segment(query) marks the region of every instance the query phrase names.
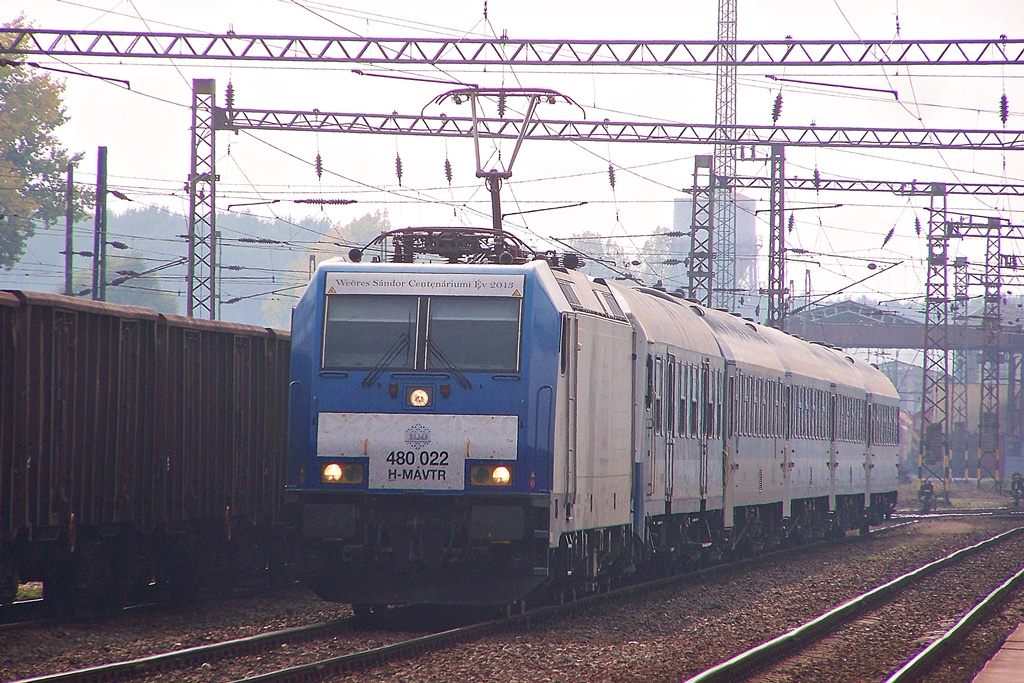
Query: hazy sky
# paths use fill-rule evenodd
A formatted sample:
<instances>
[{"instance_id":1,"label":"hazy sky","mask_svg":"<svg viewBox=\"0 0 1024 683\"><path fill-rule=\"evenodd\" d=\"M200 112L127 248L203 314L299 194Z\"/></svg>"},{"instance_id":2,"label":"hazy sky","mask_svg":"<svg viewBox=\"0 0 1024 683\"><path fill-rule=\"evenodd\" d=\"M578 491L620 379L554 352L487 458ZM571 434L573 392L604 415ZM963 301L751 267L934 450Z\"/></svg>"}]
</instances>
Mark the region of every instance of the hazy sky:
<instances>
[{"instance_id":1,"label":"hazy sky","mask_svg":"<svg viewBox=\"0 0 1024 683\"><path fill-rule=\"evenodd\" d=\"M189 170L191 79L216 78L219 105L229 80L234 85L237 107L329 111L470 114L467 105L426 106L448 86L358 76L350 65L91 59L39 62L130 81L132 87L67 75L66 106L72 121L59 132L66 147L86 153L75 180L94 183L97 145L108 146L110 184L143 204L164 206L184 216L189 208L183 187ZM713 0L629 3L516 0L347 2L294 0L0 0L0 19L8 21L22 12L39 28L393 37L477 36L546 39L716 39L717 5ZM326 216L341 225L364 213L387 209L394 225L489 225L489 197L474 175L474 150L469 140L289 132L222 134L217 136L218 208L253 201L319 196L357 198L356 206L327 208ZM1019 67L913 67L819 68L789 67L772 71L740 68L737 123L767 126L780 84L765 75L898 91L898 95L782 82L783 108L779 124L866 127L1000 129L999 97L1006 92L1011 109L1006 129L1024 129L1024 71ZM672 200L692 184L694 154L710 154L710 148L692 145L525 142L502 196L506 213L585 201L587 206L510 218L507 226L531 241L588 230L638 245L657 226L672 225ZM868 275L867 263L831 254L905 263L848 291L887 300L923 293L925 240L914 232L915 217L927 224L927 200L882 194L790 192L787 207L843 204L843 208L798 210L787 243L816 253L788 266L799 294L809 268L816 293L836 290ZM969 4L947 0L739 0L738 33L741 39L940 39L1024 37L1024 6L1013 0L983 0ZM539 108L541 117L714 123L714 68L533 68L425 67L411 70L429 78L456 78L486 86L551 87L575 99L585 110L561 104ZM1024 183L1020 154L789 148L786 174L808 178L816 167L824 178ZM1019 199L950 197L949 209L1018 220ZM302 207L283 203L248 208L256 215L301 217ZM953 244L952 250L981 265L983 244ZM763 266L767 255L767 211L757 215ZM764 162L739 162L742 175L768 175ZM312 163L319 152L326 172L318 181ZM766 210L768 193L747 192ZM446 157L455 172L450 186L443 173ZM609 162L617 168L614 191L607 180ZM395 173L396 155L404 163L401 187ZM896 234L883 251L881 242L892 227ZM128 205L111 199L112 211ZM495 153L494 145L484 146L485 157Z\"/></svg>"}]
</instances>

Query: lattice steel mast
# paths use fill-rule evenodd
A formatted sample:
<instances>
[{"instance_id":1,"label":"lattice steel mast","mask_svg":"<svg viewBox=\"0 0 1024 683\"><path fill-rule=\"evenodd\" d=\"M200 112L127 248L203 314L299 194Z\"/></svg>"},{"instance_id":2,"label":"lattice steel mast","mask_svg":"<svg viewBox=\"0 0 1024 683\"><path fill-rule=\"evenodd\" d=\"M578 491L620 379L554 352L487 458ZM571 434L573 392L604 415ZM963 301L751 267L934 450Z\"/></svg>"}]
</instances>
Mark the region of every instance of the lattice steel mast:
<instances>
[{"instance_id":1,"label":"lattice steel mast","mask_svg":"<svg viewBox=\"0 0 1024 683\"><path fill-rule=\"evenodd\" d=\"M967 428L968 412L967 389L967 338L969 299L969 285L968 262L966 257L956 257L953 262L954 286L954 294L952 314L952 326L954 333L951 337L950 359L951 367L951 407L952 413L950 430L951 456L951 471L958 473L963 471L966 479L968 466L967 459Z\"/></svg>"},{"instance_id":2,"label":"lattice steel mast","mask_svg":"<svg viewBox=\"0 0 1024 683\"><path fill-rule=\"evenodd\" d=\"M688 297L706 306L710 306L712 302L713 263L711 242L713 231L713 202L714 198L713 183L713 158L709 155L695 155L691 210L691 228L690 243Z\"/></svg>"},{"instance_id":3,"label":"lattice steel mast","mask_svg":"<svg viewBox=\"0 0 1024 683\"><path fill-rule=\"evenodd\" d=\"M718 0L718 35L716 77L714 168L712 178L714 193L711 229L712 259L713 263L711 301L713 307L734 310L736 301L736 199L731 188L732 179L736 174L736 148L731 139L736 122L737 90L736 42L737 36L737 0Z\"/></svg>"},{"instance_id":4,"label":"lattice steel mast","mask_svg":"<svg viewBox=\"0 0 1024 683\"><path fill-rule=\"evenodd\" d=\"M1001 324L1001 254L1002 220L990 217L986 235L986 258L984 276L984 307L982 325L987 337L982 356L979 428L980 437L979 458L979 471L989 470L996 483L996 488L1001 490L1001 448L999 430L999 412L1000 402L999 391L1000 363L999 332Z\"/></svg>"},{"instance_id":5,"label":"lattice steel mast","mask_svg":"<svg viewBox=\"0 0 1024 683\"><path fill-rule=\"evenodd\" d=\"M193 317L204 317L215 318L216 231L215 198L216 190L214 113L216 109L215 100L215 83L213 79L193 79L192 125L192 161L187 186L190 204L189 220L188 279L187 315Z\"/></svg>"},{"instance_id":6,"label":"lattice steel mast","mask_svg":"<svg viewBox=\"0 0 1024 683\"><path fill-rule=\"evenodd\" d=\"M922 392L922 420L918 462L919 478L935 477L942 480L948 497L949 465L948 420L950 413L950 396L948 390L949 365L948 324L948 240L946 226L947 197L944 184L934 183L930 195L925 310L925 339Z\"/></svg>"}]
</instances>

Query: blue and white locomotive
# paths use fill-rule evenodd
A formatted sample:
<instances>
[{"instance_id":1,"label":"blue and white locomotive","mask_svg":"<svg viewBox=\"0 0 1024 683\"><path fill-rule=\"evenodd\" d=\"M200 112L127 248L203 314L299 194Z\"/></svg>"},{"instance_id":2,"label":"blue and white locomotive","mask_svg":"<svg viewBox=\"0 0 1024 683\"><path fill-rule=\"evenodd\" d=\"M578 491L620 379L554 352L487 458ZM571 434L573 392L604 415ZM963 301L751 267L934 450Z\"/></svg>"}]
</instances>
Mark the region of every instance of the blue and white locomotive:
<instances>
[{"instance_id":1,"label":"blue and white locomotive","mask_svg":"<svg viewBox=\"0 0 1024 683\"><path fill-rule=\"evenodd\" d=\"M574 258L535 254L508 234L484 229L413 228L386 233L365 251L321 264L293 313L288 484L286 496L300 531L302 577L324 599L353 603L359 612L394 603L483 604L510 605L537 591L563 595L595 590L637 570L684 569L730 553L751 553L806 537L841 533L879 521L895 509L899 395L881 373L861 360L654 289L625 287L576 272Z\"/></svg>"}]
</instances>

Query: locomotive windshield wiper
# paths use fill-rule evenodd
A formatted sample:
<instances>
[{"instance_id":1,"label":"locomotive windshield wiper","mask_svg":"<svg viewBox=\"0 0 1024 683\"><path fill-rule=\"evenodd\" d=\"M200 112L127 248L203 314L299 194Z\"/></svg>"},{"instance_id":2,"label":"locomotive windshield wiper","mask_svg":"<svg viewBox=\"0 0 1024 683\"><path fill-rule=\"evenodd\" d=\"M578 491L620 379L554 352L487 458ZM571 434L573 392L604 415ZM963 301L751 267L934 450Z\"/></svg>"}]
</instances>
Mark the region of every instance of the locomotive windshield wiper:
<instances>
[{"instance_id":1,"label":"locomotive windshield wiper","mask_svg":"<svg viewBox=\"0 0 1024 683\"><path fill-rule=\"evenodd\" d=\"M450 372L454 375L461 386L466 389L472 389L472 383L439 348L432 340L428 340L428 347L430 354L434 357Z\"/></svg>"},{"instance_id":2,"label":"locomotive windshield wiper","mask_svg":"<svg viewBox=\"0 0 1024 683\"><path fill-rule=\"evenodd\" d=\"M409 335L403 332L395 341L373 368L364 378L361 383L363 387L368 387L372 386L379 376L409 344Z\"/></svg>"}]
</instances>

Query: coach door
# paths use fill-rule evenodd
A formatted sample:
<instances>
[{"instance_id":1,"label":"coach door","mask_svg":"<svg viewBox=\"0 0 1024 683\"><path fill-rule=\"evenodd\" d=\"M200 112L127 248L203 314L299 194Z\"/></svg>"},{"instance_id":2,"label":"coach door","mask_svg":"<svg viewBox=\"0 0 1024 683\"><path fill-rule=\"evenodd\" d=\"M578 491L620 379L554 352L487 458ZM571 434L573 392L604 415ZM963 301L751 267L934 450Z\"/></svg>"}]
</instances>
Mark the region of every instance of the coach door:
<instances>
[{"instance_id":1,"label":"coach door","mask_svg":"<svg viewBox=\"0 0 1024 683\"><path fill-rule=\"evenodd\" d=\"M712 425L714 417L714 409L711 399L711 374L710 363L709 359L704 359L700 365L698 394L701 398L700 403L699 429L700 445L700 488L702 498L706 498L709 485L709 463L711 450L712 432Z\"/></svg>"},{"instance_id":2,"label":"coach door","mask_svg":"<svg viewBox=\"0 0 1024 683\"><path fill-rule=\"evenodd\" d=\"M676 388L677 368L677 363L674 355L668 354L665 366L665 376L664 383L665 397L663 402L664 416L665 450L665 491L666 513L670 515L674 486L676 421L678 410L678 392Z\"/></svg>"},{"instance_id":3,"label":"coach door","mask_svg":"<svg viewBox=\"0 0 1024 683\"><path fill-rule=\"evenodd\" d=\"M796 390L792 383L792 373L787 372L784 380L782 404L781 445L778 450L781 471L783 514L784 518L790 518L792 497L791 488L791 475L794 465L792 444L794 425L794 403Z\"/></svg>"},{"instance_id":4,"label":"coach door","mask_svg":"<svg viewBox=\"0 0 1024 683\"><path fill-rule=\"evenodd\" d=\"M725 394L720 397L721 409L720 423L717 430L719 438L715 439L713 449L708 449L707 436L704 437L704 453L702 465L702 479L705 483L705 489L712 488L721 491L724 523L727 527L733 526L733 478L737 467L735 463L738 406L738 386L742 379L739 375L733 361L728 360L721 375L724 383L721 390ZM709 481L710 477L708 466L708 450L713 454L718 473L718 482ZM705 384L710 374L709 363L705 362L701 369Z\"/></svg>"},{"instance_id":5,"label":"coach door","mask_svg":"<svg viewBox=\"0 0 1024 683\"><path fill-rule=\"evenodd\" d=\"M828 435L830 443L829 450L829 488L828 493L830 510L836 510L837 470L841 454L838 449L837 443L840 424L841 400L837 392L837 385L833 382L830 386L828 398L829 402L828 408L829 412Z\"/></svg>"},{"instance_id":6,"label":"coach door","mask_svg":"<svg viewBox=\"0 0 1024 683\"><path fill-rule=\"evenodd\" d=\"M864 431L865 457L863 464L865 472L865 481L864 490L866 494L864 503L866 508L870 506L872 487L872 471L874 467L874 443L876 438L874 417L878 408L873 401L873 395L869 393L866 398L863 415L865 427Z\"/></svg>"},{"instance_id":7,"label":"coach door","mask_svg":"<svg viewBox=\"0 0 1024 683\"><path fill-rule=\"evenodd\" d=\"M647 355L647 379L648 383L646 400L648 411L648 418L645 425L647 448L647 493L652 503L665 496L664 492L668 490L668 476L665 470L667 459L666 441L664 437L665 427L665 385L666 363L663 357L655 355Z\"/></svg>"}]
</instances>

